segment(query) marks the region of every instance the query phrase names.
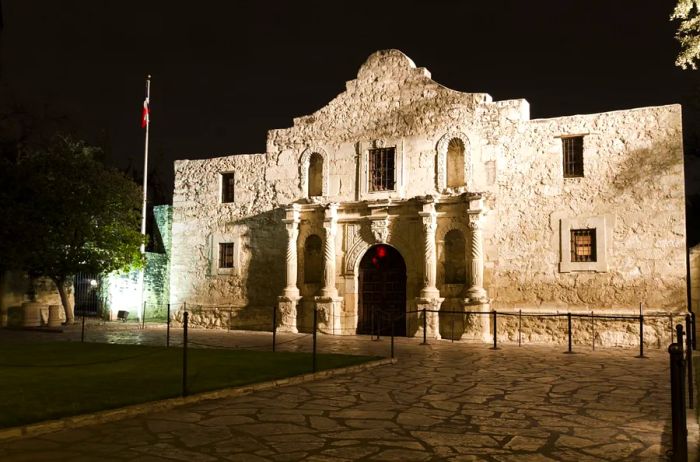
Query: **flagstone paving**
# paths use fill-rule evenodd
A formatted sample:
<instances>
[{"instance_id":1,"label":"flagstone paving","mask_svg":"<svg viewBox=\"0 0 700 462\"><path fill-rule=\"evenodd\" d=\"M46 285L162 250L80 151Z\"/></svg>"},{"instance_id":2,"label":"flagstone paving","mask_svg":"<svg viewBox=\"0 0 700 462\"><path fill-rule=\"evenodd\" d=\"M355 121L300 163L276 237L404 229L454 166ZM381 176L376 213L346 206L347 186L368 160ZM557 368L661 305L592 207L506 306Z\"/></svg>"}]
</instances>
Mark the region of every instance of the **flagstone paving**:
<instances>
[{"instance_id":1,"label":"flagstone paving","mask_svg":"<svg viewBox=\"0 0 700 462\"><path fill-rule=\"evenodd\" d=\"M665 460L670 444L670 400L667 352L660 350L648 351L649 359L637 359L630 349L583 350L575 355L562 354L562 346L506 345L495 352L486 345L437 341L423 347L414 339L399 339L395 345L399 363L318 381L257 392L240 397L208 401L116 422L51 433L37 437L0 442L0 461L15 461L254 461L337 461L360 460L385 461L588 461ZM389 338L374 343L367 337L319 337L320 351L389 354ZM192 330L192 341L212 345L269 345L270 334ZM90 340L154 343L163 341L163 331L91 326ZM280 349L308 349L310 344L308 336L280 335ZM0 334L0 340L17 340L21 334ZM75 328L59 336L75 339Z\"/></svg>"}]
</instances>

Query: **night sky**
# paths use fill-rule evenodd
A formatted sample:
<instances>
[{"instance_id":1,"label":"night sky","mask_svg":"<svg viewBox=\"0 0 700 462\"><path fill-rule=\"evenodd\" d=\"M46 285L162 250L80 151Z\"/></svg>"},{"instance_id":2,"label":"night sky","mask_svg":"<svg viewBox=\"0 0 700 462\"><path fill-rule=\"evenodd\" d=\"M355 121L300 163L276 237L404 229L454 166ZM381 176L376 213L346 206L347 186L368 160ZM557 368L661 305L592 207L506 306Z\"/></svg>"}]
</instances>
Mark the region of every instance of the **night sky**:
<instances>
[{"instance_id":1,"label":"night sky","mask_svg":"<svg viewBox=\"0 0 700 462\"><path fill-rule=\"evenodd\" d=\"M140 120L145 74L153 74L151 101L151 165L162 179L168 200L172 190L172 160L265 151L266 130L291 126L292 118L314 112L344 90L346 81L355 78L358 69L370 54L379 49L398 48L431 73L435 81L458 91L490 93L495 100L525 98L530 102L532 119L672 103L683 103L687 158L697 150L695 122L700 119L700 71L682 71L672 64L679 47L673 37L676 25L668 20L674 0L526 1L332 2L199 1L189 2L130 0L1 0L4 23L0 45L3 98L45 104L68 118L72 128L88 141L105 146L113 165L142 167L143 137Z\"/></svg>"}]
</instances>

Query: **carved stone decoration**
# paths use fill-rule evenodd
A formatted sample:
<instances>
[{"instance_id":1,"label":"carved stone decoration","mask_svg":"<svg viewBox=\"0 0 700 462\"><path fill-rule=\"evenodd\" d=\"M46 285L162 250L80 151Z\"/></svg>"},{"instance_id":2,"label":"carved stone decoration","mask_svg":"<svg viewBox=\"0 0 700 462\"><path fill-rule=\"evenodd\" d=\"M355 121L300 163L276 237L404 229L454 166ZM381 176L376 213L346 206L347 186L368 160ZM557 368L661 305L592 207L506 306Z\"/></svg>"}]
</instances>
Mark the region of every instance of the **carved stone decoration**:
<instances>
[{"instance_id":1,"label":"carved stone decoration","mask_svg":"<svg viewBox=\"0 0 700 462\"><path fill-rule=\"evenodd\" d=\"M382 139L377 139L373 141L374 148L383 148L385 145L385 141Z\"/></svg>"},{"instance_id":2,"label":"carved stone decoration","mask_svg":"<svg viewBox=\"0 0 700 462\"><path fill-rule=\"evenodd\" d=\"M389 217L384 217L386 218L371 221L371 230L375 240L380 243L386 243L388 242L390 230L389 225Z\"/></svg>"},{"instance_id":3,"label":"carved stone decoration","mask_svg":"<svg viewBox=\"0 0 700 462\"><path fill-rule=\"evenodd\" d=\"M309 180L308 173L311 155L315 153L319 154L323 160L322 185L322 196L326 198L329 194L329 179L330 175L329 168L329 157L326 151L319 146L309 146L302 153L299 160L300 178L300 187L305 197L308 197L308 182Z\"/></svg>"},{"instance_id":4,"label":"carved stone decoration","mask_svg":"<svg viewBox=\"0 0 700 462\"><path fill-rule=\"evenodd\" d=\"M465 185L468 189L473 186L472 175L472 170L470 148L471 144L467 135L459 131L450 131L441 137L436 146L436 164L437 168L436 177L436 189L440 192L446 191L447 185L447 155L449 143L453 139L458 139L462 141L464 148L464 175Z\"/></svg>"}]
</instances>

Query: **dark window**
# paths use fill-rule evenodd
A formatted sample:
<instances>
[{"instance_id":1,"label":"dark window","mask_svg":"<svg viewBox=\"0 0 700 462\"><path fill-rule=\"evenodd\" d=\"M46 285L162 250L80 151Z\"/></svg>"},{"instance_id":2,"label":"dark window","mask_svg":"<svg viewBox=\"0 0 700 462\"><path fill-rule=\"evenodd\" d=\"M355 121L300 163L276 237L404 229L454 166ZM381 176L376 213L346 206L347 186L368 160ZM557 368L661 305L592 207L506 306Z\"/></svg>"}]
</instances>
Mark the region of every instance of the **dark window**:
<instances>
[{"instance_id":1,"label":"dark window","mask_svg":"<svg viewBox=\"0 0 700 462\"><path fill-rule=\"evenodd\" d=\"M465 241L463 233L458 230L454 229L445 234L444 247L444 275L446 284L463 284L466 280L465 253Z\"/></svg>"},{"instance_id":2,"label":"dark window","mask_svg":"<svg viewBox=\"0 0 700 462\"><path fill-rule=\"evenodd\" d=\"M223 203L234 202L234 173L222 173L222 190L221 195Z\"/></svg>"},{"instance_id":3,"label":"dark window","mask_svg":"<svg viewBox=\"0 0 700 462\"><path fill-rule=\"evenodd\" d=\"M577 136L575 137L568 137L562 138L563 152L564 174L564 178L579 177L584 177L583 166L583 136Z\"/></svg>"},{"instance_id":4,"label":"dark window","mask_svg":"<svg viewBox=\"0 0 700 462\"><path fill-rule=\"evenodd\" d=\"M322 242L320 237L312 233L305 241L304 248L304 283L317 283L321 282L323 273L323 264Z\"/></svg>"},{"instance_id":5,"label":"dark window","mask_svg":"<svg viewBox=\"0 0 700 462\"><path fill-rule=\"evenodd\" d=\"M323 159L321 155L317 153L313 153L310 158L308 173L308 197L322 196L323 192L322 181L323 183Z\"/></svg>"},{"instance_id":6,"label":"dark window","mask_svg":"<svg viewBox=\"0 0 700 462\"><path fill-rule=\"evenodd\" d=\"M219 243L219 268L234 268L234 243Z\"/></svg>"},{"instance_id":7,"label":"dark window","mask_svg":"<svg viewBox=\"0 0 700 462\"><path fill-rule=\"evenodd\" d=\"M578 230L571 230L571 262L596 262L596 246L595 229L580 229Z\"/></svg>"},{"instance_id":8,"label":"dark window","mask_svg":"<svg viewBox=\"0 0 700 462\"><path fill-rule=\"evenodd\" d=\"M392 190L395 188L394 172L395 168L395 149L393 148L379 148L369 150L369 192Z\"/></svg>"}]
</instances>

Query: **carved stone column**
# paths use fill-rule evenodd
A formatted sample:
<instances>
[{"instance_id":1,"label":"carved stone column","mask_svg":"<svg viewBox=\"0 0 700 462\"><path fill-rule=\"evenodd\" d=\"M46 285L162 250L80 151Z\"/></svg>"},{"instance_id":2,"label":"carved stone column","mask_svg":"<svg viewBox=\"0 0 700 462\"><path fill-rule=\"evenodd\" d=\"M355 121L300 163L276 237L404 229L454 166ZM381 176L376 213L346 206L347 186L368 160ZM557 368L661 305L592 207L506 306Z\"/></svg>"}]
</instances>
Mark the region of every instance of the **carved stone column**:
<instances>
[{"instance_id":1,"label":"carved stone column","mask_svg":"<svg viewBox=\"0 0 700 462\"><path fill-rule=\"evenodd\" d=\"M325 211L324 230L325 230L324 253L324 268L323 279L324 285L321 291L321 296L329 297L333 297L337 296L336 280L336 240L335 242L337 223L337 210L338 204L332 203L327 206Z\"/></svg>"},{"instance_id":2,"label":"carved stone column","mask_svg":"<svg viewBox=\"0 0 700 462\"><path fill-rule=\"evenodd\" d=\"M468 223L471 233L469 243L467 247L469 267L468 287L465 296L473 302L485 303L487 300L486 292L483 287L483 270L484 266L483 249L483 235L481 217L481 212L468 213Z\"/></svg>"},{"instance_id":3,"label":"carved stone column","mask_svg":"<svg viewBox=\"0 0 700 462\"><path fill-rule=\"evenodd\" d=\"M435 298L439 297L439 292L436 286L437 263L435 239L437 224L435 205L432 201L424 205L423 211L418 213L422 218L424 245L424 283L420 293L420 298Z\"/></svg>"},{"instance_id":4,"label":"carved stone column","mask_svg":"<svg viewBox=\"0 0 700 462\"><path fill-rule=\"evenodd\" d=\"M283 220L286 229L287 235L286 266L286 284L282 296L278 297L278 328L280 331L293 332L298 332L296 325L297 317L297 305L300 298L299 291L297 284L297 267L298 263L297 252L297 240L299 232L300 208L299 204L294 204L286 209L286 216Z\"/></svg>"},{"instance_id":5,"label":"carved stone column","mask_svg":"<svg viewBox=\"0 0 700 462\"><path fill-rule=\"evenodd\" d=\"M319 312L318 321L319 330L324 333L336 334L340 333L342 317L342 304L343 298L338 297L338 292L336 286L336 254L337 214L338 203L329 203L325 211L324 228L325 232L324 249L324 265L323 282L324 284L319 296L315 298L316 308Z\"/></svg>"},{"instance_id":6,"label":"carved stone column","mask_svg":"<svg viewBox=\"0 0 700 462\"><path fill-rule=\"evenodd\" d=\"M423 319L423 312L419 313L419 319L417 336L422 336L424 324L426 329L426 337L440 339L439 322L439 309L444 299L439 297L439 291L436 286L437 264L437 259L435 241L437 225L437 215L434 200L430 197L423 203L423 209L419 214L422 219L424 246L424 272L423 287L420 292L419 296L416 300L416 306L418 310L425 310L425 322Z\"/></svg>"}]
</instances>

